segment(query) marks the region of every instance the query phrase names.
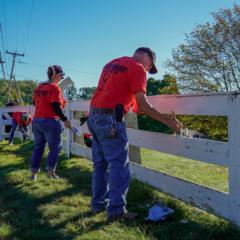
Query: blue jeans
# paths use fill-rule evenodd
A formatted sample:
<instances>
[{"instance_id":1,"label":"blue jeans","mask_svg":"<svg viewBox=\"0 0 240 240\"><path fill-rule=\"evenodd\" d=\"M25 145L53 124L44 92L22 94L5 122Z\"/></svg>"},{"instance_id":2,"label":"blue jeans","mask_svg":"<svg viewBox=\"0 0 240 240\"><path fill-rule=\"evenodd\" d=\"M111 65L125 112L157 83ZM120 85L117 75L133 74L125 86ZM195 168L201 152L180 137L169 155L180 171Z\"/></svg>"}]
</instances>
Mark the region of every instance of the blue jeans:
<instances>
[{"instance_id":1,"label":"blue jeans","mask_svg":"<svg viewBox=\"0 0 240 240\"><path fill-rule=\"evenodd\" d=\"M28 137L28 126L19 126L19 131L21 131L23 135L23 142L25 142L27 137Z\"/></svg>"},{"instance_id":2,"label":"blue jeans","mask_svg":"<svg viewBox=\"0 0 240 240\"><path fill-rule=\"evenodd\" d=\"M128 152L128 141L124 122L116 122L114 115L93 113L89 115L88 124L89 129L93 136L92 150L94 170L93 169L92 184L92 209L96 211L104 209L107 207L108 216L120 215L126 211L126 197L129 185L130 179ZM113 131L114 129L115 133L113 136Z\"/></svg>"},{"instance_id":3,"label":"blue jeans","mask_svg":"<svg viewBox=\"0 0 240 240\"><path fill-rule=\"evenodd\" d=\"M59 120L53 119L38 118L34 118L32 124L32 131L34 135L34 149L32 154L31 165L31 169L33 172L37 172L40 167L41 160L43 155L46 144L47 142L49 147L49 151L46 164L47 170L51 170L55 171L57 164L59 152L61 151L61 139L62 127Z\"/></svg>"},{"instance_id":4,"label":"blue jeans","mask_svg":"<svg viewBox=\"0 0 240 240\"><path fill-rule=\"evenodd\" d=\"M12 120L12 126L9 138L9 144L13 142L14 135L17 127L17 122L14 120Z\"/></svg>"}]
</instances>

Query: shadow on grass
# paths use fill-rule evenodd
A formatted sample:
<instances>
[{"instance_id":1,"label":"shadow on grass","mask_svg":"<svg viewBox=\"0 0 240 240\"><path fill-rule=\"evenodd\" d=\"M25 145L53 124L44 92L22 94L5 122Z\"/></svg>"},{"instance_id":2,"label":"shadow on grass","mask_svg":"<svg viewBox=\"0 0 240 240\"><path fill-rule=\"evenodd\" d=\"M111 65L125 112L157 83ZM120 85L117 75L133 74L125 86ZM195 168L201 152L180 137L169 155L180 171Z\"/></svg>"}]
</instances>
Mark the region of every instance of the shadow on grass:
<instances>
[{"instance_id":1,"label":"shadow on grass","mask_svg":"<svg viewBox=\"0 0 240 240\"><path fill-rule=\"evenodd\" d=\"M94 216L90 211L82 210L74 215L68 217L62 221L52 224L50 219L38 208L44 204L58 204L57 200L64 196L70 198L79 193L87 197L91 197L91 169L72 165L66 167L70 162L61 155L58 168L58 173L67 179L70 187L44 196L38 197L23 191L21 184L28 181L29 187L35 184L26 179L30 173L27 171L33 147L33 143L19 144L17 148L12 150L4 144L0 145L0 152L6 154L14 154L23 158L23 160L0 167L0 186L1 190L0 201L0 208L2 213L0 216L0 222L6 223L10 224L13 230L5 239L22 239L26 240L51 239L72 239L105 228L111 228L112 224L107 222L104 213ZM131 229L136 229L144 235L148 239L208 239L236 239L240 239L240 233L230 224L224 221L208 224L207 222L204 224L197 222L186 212L186 208L179 205L171 198L165 197L155 191L147 185L134 180L131 184L128 196L128 209L139 213L140 217L136 222L121 222L116 226ZM163 222L157 223L147 223L144 219L147 215L148 208L155 202L160 201L175 209L175 214ZM25 169L27 175L18 181L14 182L9 180L9 175L12 172ZM79 227L71 233L65 230L66 226L71 223ZM188 217L188 221L183 224L181 220ZM85 221L89 222L83 226L80 223ZM198 218L202 218L201 213Z\"/></svg>"},{"instance_id":2,"label":"shadow on grass","mask_svg":"<svg viewBox=\"0 0 240 240\"><path fill-rule=\"evenodd\" d=\"M15 182L9 180L9 174L14 175L14 171L21 171L25 169L27 170L29 165L29 161L33 147L33 143L27 143L21 144L15 149L12 149L3 143L0 147L0 152L4 154L20 155L25 161L18 161L18 163L13 163L0 167L0 185L1 189L0 202L0 206L2 214L0 216L0 223L9 223L13 231L12 231L10 235L6 236L6 239L25 239L23 240L32 239L30 240L39 239L69 239L61 230L69 221L90 216L90 214L81 214L81 213L72 219L68 219L64 222L56 226L52 226L45 221L43 215L39 210L39 206L45 203L52 204L59 198L64 196L66 197L70 197L75 194L80 193L86 196L90 196L91 174L91 170L76 168L68 168L66 172L61 166L65 164L66 159L61 154L59 165L59 174L64 177L66 177L70 187L62 191L58 191L42 197L36 197L26 192L22 191L21 183L29 181L29 186L34 186L35 182L31 182L27 179L30 175L30 171L26 171L25 176L21 179L16 179Z\"/></svg>"}]
</instances>

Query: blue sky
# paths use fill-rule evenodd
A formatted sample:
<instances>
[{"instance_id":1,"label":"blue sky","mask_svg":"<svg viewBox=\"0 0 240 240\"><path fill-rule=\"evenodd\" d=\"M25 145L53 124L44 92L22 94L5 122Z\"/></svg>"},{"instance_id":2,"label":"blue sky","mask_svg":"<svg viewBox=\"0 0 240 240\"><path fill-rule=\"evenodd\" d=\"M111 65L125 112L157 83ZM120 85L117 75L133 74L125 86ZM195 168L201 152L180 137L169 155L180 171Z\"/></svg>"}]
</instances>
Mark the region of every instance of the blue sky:
<instances>
[{"instance_id":1,"label":"blue sky","mask_svg":"<svg viewBox=\"0 0 240 240\"><path fill-rule=\"evenodd\" d=\"M0 35L0 51L6 50L14 52L25 53L25 57L18 57L15 67L14 72L18 80L29 78L41 81L46 80L47 66L57 64L63 67L66 75L73 79L77 87L96 86L101 70L105 63L116 57L125 56L131 56L136 48L143 46L151 47L156 52L159 71L155 78L159 79L170 70L164 68L164 62L171 57L171 50L185 41L185 33L190 33L196 24L202 24L213 20L211 13L223 8L232 8L234 3L240 4L240 0L132 0L35 0L0 0L0 20L2 25L4 46ZM8 73L10 73L12 57L5 53ZM3 73L0 72L0 79Z\"/></svg>"}]
</instances>

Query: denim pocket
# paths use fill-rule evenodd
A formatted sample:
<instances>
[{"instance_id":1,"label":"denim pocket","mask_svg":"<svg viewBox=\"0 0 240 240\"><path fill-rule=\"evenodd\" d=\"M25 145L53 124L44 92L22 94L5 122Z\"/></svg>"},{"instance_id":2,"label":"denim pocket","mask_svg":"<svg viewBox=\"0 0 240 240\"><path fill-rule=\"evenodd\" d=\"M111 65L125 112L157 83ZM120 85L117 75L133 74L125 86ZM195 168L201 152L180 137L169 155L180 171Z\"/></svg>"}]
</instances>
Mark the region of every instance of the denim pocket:
<instances>
[{"instance_id":1,"label":"denim pocket","mask_svg":"<svg viewBox=\"0 0 240 240\"><path fill-rule=\"evenodd\" d=\"M116 137L121 139L125 141L128 141L127 137L127 133L125 125L125 122L117 122L116 127Z\"/></svg>"},{"instance_id":2,"label":"denim pocket","mask_svg":"<svg viewBox=\"0 0 240 240\"><path fill-rule=\"evenodd\" d=\"M95 131L97 136L100 141L106 139L112 139L115 137L115 133L114 135L113 132L116 131L116 123L113 122L115 121L114 118L111 116L113 115L98 115L96 119L95 120Z\"/></svg>"}]
</instances>

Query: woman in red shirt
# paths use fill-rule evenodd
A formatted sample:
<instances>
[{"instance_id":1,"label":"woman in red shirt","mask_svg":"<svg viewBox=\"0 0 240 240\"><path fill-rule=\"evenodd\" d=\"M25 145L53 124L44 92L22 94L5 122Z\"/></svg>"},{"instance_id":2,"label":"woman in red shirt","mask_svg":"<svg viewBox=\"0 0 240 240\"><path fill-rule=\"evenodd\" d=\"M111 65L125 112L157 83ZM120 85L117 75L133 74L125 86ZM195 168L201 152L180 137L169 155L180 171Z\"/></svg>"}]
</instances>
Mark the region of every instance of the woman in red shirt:
<instances>
[{"instance_id":1,"label":"woman in red shirt","mask_svg":"<svg viewBox=\"0 0 240 240\"><path fill-rule=\"evenodd\" d=\"M69 121L62 111L65 105L65 101L63 98L61 90L58 84L64 75L63 71L61 67L57 65L53 65L48 68L48 81L38 85L34 92L33 101L35 108L35 113L33 118L32 127L33 132L34 136L34 149L32 154L31 165L31 170L32 172L31 179L34 180L38 179L36 173L38 172L46 144L47 142L49 147L49 151L46 164L47 169L49 178L59 178L55 172L57 164L58 158L59 153L61 149L61 139L62 127L60 121L61 120L66 128L71 128L71 125Z\"/></svg>"}]
</instances>

